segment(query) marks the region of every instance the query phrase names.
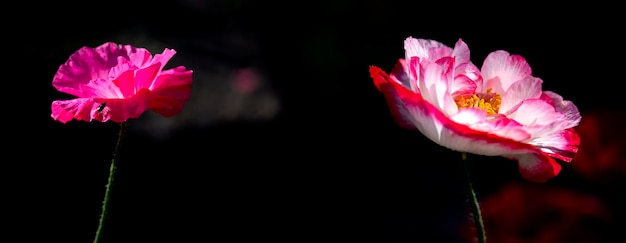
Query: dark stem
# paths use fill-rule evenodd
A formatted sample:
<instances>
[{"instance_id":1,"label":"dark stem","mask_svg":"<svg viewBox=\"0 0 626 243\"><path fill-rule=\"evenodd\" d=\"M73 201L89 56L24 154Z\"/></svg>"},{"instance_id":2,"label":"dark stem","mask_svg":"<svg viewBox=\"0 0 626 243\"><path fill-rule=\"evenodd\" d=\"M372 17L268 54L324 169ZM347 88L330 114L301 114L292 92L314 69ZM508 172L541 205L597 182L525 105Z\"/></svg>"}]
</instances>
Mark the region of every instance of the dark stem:
<instances>
[{"instance_id":1,"label":"dark stem","mask_svg":"<svg viewBox=\"0 0 626 243\"><path fill-rule=\"evenodd\" d=\"M468 192L469 196L472 213L476 229L478 240L479 243L486 243L486 237L482 218L480 208L477 197L472 185L470 173L469 168L467 161L467 155L464 151L461 155L462 157L462 163L465 171L467 187Z\"/></svg>"},{"instance_id":2,"label":"dark stem","mask_svg":"<svg viewBox=\"0 0 626 243\"><path fill-rule=\"evenodd\" d=\"M113 181L116 168L116 160L118 152L121 142L123 136L125 132L126 123L121 123L120 126L118 137L110 167L109 175L107 184L101 213L98 227L96 233L95 238L93 242L97 243L101 240L104 223L108 209L110 199L111 189Z\"/></svg>"}]
</instances>

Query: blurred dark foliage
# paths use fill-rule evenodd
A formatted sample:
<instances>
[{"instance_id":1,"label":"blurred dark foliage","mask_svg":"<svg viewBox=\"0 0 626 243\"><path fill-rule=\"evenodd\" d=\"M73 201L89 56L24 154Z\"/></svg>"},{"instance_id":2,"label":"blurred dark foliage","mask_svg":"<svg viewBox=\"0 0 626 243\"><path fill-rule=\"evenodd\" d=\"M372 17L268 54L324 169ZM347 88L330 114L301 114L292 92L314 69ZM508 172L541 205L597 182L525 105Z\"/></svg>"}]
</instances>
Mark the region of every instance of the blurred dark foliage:
<instances>
[{"instance_id":1,"label":"blurred dark foliage","mask_svg":"<svg viewBox=\"0 0 626 243\"><path fill-rule=\"evenodd\" d=\"M472 174L494 241L523 242L548 234L562 240L578 233L591 237L576 242L615 242L604 235L621 239L626 217L622 205L624 154L622 95L617 87L621 80L620 40L619 7L596 3L541 4L523 3L511 5L425 1L259 1L243 0L203 1L199 0L131 1L91 1L11 2L4 19L8 93L13 102L5 114L9 147L5 151L7 222L16 242L46 241L87 242L94 236L117 132L117 124L71 122L64 125L50 119L50 104L53 100L71 98L50 86L56 69L78 48L116 41L149 47L154 54L166 47L178 50L171 62L193 69L198 87L208 88L195 94L183 117L171 120L180 125L165 137L154 138L161 128L129 130L122 144L109 217L104 232L106 242L235 242L264 240L278 242L466 242L467 205L459 170L460 155L430 142L418 132L400 129L391 119L384 99L369 79L368 65L376 65L388 71L403 54L403 40L409 36L434 39L452 46L461 37L468 45L478 67L489 52L501 49L526 57L536 76L544 79L544 89L554 91L577 104L584 119L579 128L583 143L578 156L556 178L544 184L530 186L528 195L506 185L521 181L515 163L499 157L470 156ZM262 108L228 113L221 108L236 101L252 105L264 102L257 94L263 91L278 101L269 116L245 116ZM147 114L129 125L137 127L164 122ZM595 199L604 211L578 203L580 197ZM579 222L582 215L591 220L601 220L602 228ZM237 80L240 70L257 70ZM530 213L514 218L527 207Z\"/></svg>"}]
</instances>

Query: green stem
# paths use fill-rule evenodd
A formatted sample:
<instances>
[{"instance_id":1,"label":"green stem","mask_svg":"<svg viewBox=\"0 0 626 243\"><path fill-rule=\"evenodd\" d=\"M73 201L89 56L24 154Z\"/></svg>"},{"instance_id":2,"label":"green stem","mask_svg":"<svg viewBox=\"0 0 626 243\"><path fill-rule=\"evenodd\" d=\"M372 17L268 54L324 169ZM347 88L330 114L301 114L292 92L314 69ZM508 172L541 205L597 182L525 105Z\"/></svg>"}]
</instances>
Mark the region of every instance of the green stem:
<instances>
[{"instance_id":1,"label":"green stem","mask_svg":"<svg viewBox=\"0 0 626 243\"><path fill-rule=\"evenodd\" d=\"M466 177L467 187L468 192L470 199L470 204L472 209L476 230L477 235L479 243L486 243L486 237L482 218L480 208L477 197L472 185L471 178L467 161L467 154L464 152L461 154Z\"/></svg>"},{"instance_id":2,"label":"green stem","mask_svg":"<svg viewBox=\"0 0 626 243\"><path fill-rule=\"evenodd\" d=\"M110 199L111 189L113 181L116 168L116 159L121 142L123 136L125 132L126 123L121 123L120 126L118 137L110 167L109 175L107 184L101 213L98 227L96 233L95 238L93 242L97 243L101 240L104 223L108 209Z\"/></svg>"}]
</instances>

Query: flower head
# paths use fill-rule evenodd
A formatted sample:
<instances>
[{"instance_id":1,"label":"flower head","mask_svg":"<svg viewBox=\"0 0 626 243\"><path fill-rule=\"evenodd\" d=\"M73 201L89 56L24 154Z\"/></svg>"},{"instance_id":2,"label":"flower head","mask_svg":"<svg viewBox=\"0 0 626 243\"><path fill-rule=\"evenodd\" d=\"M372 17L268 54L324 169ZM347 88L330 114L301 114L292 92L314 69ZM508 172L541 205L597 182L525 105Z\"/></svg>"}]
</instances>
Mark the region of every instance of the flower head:
<instances>
[{"instance_id":1,"label":"flower head","mask_svg":"<svg viewBox=\"0 0 626 243\"><path fill-rule=\"evenodd\" d=\"M171 49L165 49L163 53L152 56L148 50L127 45L119 45L111 42L107 42L95 48L83 47L71 55L66 63L62 64L53 78L52 85L59 91L78 97L70 100L56 100L52 102L52 118L61 122L65 123L73 119L87 121L95 120L105 122L109 120L119 123L125 122L130 118L138 118L144 111L151 110L166 117L171 117L179 113L182 109L184 104L190 97L192 78L192 71L180 66L166 70L162 69L176 52Z\"/></svg>"},{"instance_id":2,"label":"flower head","mask_svg":"<svg viewBox=\"0 0 626 243\"><path fill-rule=\"evenodd\" d=\"M418 130L435 143L456 151L465 152L488 156L501 156L518 161L520 172L523 177L531 181L542 182L557 175L562 167L553 158L569 162L577 151L580 142L577 134L573 129L579 122L581 118L577 108L572 102L564 100L560 95L550 91L542 91L542 79L532 76L531 69L523 57L500 50L488 54L480 70L470 60L468 47L460 38L453 48L432 40L417 39L409 37L404 42L406 55L404 59L400 59L389 75L376 66L370 66L370 74L376 86L384 95L394 118L403 127Z\"/></svg>"}]
</instances>

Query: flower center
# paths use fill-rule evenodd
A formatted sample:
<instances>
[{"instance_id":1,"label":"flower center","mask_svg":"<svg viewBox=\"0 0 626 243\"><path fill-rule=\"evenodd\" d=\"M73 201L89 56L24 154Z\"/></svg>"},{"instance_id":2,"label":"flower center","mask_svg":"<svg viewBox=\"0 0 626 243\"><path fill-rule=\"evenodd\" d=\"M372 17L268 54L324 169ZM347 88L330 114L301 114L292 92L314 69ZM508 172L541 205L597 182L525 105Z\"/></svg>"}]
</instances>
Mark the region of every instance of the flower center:
<instances>
[{"instance_id":1,"label":"flower center","mask_svg":"<svg viewBox=\"0 0 626 243\"><path fill-rule=\"evenodd\" d=\"M495 93L491 93L492 88L488 88L486 93L481 95L480 97L476 94L467 94L458 96L454 99L459 109L466 108L477 108L485 111L488 115L497 114L499 110L501 102L501 96Z\"/></svg>"}]
</instances>

